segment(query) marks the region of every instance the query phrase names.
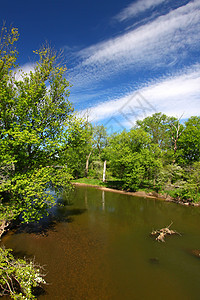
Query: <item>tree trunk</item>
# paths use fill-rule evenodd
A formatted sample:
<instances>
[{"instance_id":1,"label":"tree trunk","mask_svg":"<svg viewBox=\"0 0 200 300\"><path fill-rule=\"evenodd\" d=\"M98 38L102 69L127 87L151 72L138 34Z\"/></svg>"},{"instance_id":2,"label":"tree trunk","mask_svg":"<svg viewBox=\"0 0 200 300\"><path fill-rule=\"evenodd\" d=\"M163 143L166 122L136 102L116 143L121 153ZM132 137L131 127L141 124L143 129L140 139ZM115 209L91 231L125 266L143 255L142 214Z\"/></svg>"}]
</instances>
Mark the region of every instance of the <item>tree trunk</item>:
<instances>
[{"instance_id":1,"label":"tree trunk","mask_svg":"<svg viewBox=\"0 0 200 300\"><path fill-rule=\"evenodd\" d=\"M89 163L89 159L92 153L92 150L87 157L86 162L85 173L85 177L87 177L88 173Z\"/></svg>"},{"instance_id":2,"label":"tree trunk","mask_svg":"<svg viewBox=\"0 0 200 300\"><path fill-rule=\"evenodd\" d=\"M103 176L103 182L105 182L106 172L106 159L104 162Z\"/></svg>"}]
</instances>

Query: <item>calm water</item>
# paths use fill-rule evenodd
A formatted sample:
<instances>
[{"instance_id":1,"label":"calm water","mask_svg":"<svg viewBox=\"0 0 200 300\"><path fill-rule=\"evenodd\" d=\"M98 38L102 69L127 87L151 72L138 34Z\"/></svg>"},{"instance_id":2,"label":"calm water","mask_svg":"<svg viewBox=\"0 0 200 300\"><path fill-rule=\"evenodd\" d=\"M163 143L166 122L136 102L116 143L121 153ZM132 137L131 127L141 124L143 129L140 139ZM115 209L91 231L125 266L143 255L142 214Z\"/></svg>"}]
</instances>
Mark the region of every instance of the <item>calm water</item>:
<instances>
[{"instance_id":1,"label":"calm water","mask_svg":"<svg viewBox=\"0 0 200 300\"><path fill-rule=\"evenodd\" d=\"M35 232L35 228L26 228L15 233L11 232L2 239L5 246L13 248L17 255L35 256L36 261L45 266L48 271L46 279L50 283L46 288L46 293L38 299L58 299L91 300L96 299L100 300L109 299L122 300L137 299L200 299L200 259L191 255L191 249L200 249L200 208L186 207L170 203L97 190L89 187L77 187L72 197L73 205L67 205L55 211L56 221L48 224L43 232ZM174 222L171 228L180 232L182 236L172 236L167 238L165 243L158 243L150 235L151 229L159 229L168 225Z\"/></svg>"}]
</instances>

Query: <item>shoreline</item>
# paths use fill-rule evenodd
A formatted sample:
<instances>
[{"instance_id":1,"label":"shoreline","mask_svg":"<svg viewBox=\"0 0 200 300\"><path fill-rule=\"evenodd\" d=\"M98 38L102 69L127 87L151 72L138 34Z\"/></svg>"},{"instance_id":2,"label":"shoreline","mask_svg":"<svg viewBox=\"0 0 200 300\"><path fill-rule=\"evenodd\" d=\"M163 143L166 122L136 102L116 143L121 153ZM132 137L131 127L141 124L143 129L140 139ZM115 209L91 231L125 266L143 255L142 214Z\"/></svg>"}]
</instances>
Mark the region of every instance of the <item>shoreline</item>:
<instances>
[{"instance_id":1,"label":"shoreline","mask_svg":"<svg viewBox=\"0 0 200 300\"><path fill-rule=\"evenodd\" d=\"M79 186L86 186L95 188L101 190L110 192L114 192L116 193L129 195L141 197L146 197L154 199L155 198L156 200L156 197L154 196L149 195L145 192L143 191L133 192L129 192L121 190L119 190L111 188L103 187L102 185L102 187L98 185L86 184L84 183L74 182L71 184Z\"/></svg>"},{"instance_id":2,"label":"shoreline","mask_svg":"<svg viewBox=\"0 0 200 300\"><path fill-rule=\"evenodd\" d=\"M109 188L97 185L83 183L77 182L72 182L72 185L79 186L91 187L104 191L112 192L122 194L129 195L137 197L141 197L146 198L159 200L168 202L172 202L178 204L180 204L186 206L193 206L198 207L200 206L200 202L198 203L184 202L171 197L172 196L167 195L159 194L155 192L150 192L148 193L144 191L131 192Z\"/></svg>"}]
</instances>

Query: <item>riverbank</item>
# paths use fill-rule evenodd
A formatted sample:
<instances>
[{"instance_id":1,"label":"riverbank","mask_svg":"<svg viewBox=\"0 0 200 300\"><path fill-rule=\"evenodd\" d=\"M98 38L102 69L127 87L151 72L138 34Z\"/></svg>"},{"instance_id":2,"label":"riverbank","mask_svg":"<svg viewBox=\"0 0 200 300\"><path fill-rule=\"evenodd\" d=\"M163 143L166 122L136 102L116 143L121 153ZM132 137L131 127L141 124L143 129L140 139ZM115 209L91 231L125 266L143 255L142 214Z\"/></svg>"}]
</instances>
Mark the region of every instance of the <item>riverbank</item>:
<instances>
[{"instance_id":1,"label":"riverbank","mask_svg":"<svg viewBox=\"0 0 200 300\"><path fill-rule=\"evenodd\" d=\"M200 202L198 203L194 203L190 201L185 201L171 197L169 194L165 193L164 194L158 193L154 191L146 192L147 191L142 191L130 192L113 188L105 187L107 186L102 185L103 183L101 182L101 186L99 183L98 185L99 180L90 180L96 183L94 183L94 184L82 182L77 181L79 180L75 180L71 183L76 186L86 186L91 187L104 191L112 192L122 194L130 195L135 197L139 197L148 198L166 201L175 203L187 206L193 206L197 207L200 206Z\"/></svg>"},{"instance_id":2,"label":"riverbank","mask_svg":"<svg viewBox=\"0 0 200 300\"><path fill-rule=\"evenodd\" d=\"M131 196L141 197L156 198L158 197L156 197L152 195L152 196L143 191L133 192L129 192L121 190L113 189L114 188L109 188L102 186L91 184L76 182L72 182L73 185L82 186L87 186L95 188L101 190L111 192L122 194L133 195ZM162 199L161 197L160 199Z\"/></svg>"}]
</instances>

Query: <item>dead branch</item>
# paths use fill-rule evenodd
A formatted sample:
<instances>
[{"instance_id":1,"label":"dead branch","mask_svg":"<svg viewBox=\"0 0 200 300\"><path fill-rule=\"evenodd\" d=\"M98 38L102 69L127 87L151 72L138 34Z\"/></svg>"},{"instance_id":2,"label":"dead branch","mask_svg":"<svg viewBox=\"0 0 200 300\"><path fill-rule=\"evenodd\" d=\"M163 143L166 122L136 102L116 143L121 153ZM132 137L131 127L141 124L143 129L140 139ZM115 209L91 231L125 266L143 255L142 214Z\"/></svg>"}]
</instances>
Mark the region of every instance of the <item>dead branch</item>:
<instances>
[{"instance_id":1,"label":"dead branch","mask_svg":"<svg viewBox=\"0 0 200 300\"><path fill-rule=\"evenodd\" d=\"M5 220L3 220L0 226L0 239L1 237L6 230L6 229L10 224L10 222Z\"/></svg>"},{"instance_id":2,"label":"dead branch","mask_svg":"<svg viewBox=\"0 0 200 300\"><path fill-rule=\"evenodd\" d=\"M166 235L171 235L175 234L182 235L176 231L169 229L173 223L172 221L171 224L165 228L163 228L159 230L155 230L151 232L151 235L157 235L156 240L160 242L165 242L165 239Z\"/></svg>"}]
</instances>

